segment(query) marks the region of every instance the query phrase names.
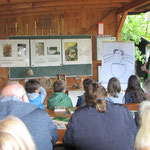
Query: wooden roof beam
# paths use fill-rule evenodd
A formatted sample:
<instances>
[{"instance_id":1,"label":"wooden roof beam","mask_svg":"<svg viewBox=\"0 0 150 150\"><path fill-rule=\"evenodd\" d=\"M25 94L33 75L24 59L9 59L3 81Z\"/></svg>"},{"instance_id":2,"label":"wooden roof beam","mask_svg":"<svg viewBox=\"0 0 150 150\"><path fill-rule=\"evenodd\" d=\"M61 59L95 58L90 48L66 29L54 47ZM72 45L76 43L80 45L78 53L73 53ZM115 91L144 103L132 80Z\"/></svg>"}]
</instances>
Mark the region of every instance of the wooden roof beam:
<instances>
[{"instance_id":1,"label":"wooden roof beam","mask_svg":"<svg viewBox=\"0 0 150 150\"><path fill-rule=\"evenodd\" d=\"M41 10L33 12L23 13L17 13L9 14L11 13L7 14L5 14L1 15L0 13L0 18L4 18L11 17L9 18L13 17L26 16L31 16L35 15L33 16L49 15L57 14L61 15L59 14L69 13L70 11L70 9L66 10L60 10L62 9L57 10L51 9L47 10L47 8L44 12L44 9ZM71 12L76 12L74 13L78 12L82 11L82 10L87 11L89 11L89 8L82 8L83 9L81 10L81 8L76 8L77 9L72 8ZM109 8L100 8L100 11L108 11L111 9Z\"/></svg>"},{"instance_id":2,"label":"wooden roof beam","mask_svg":"<svg viewBox=\"0 0 150 150\"><path fill-rule=\"evenodd\" d=\"M150 2L148 1L150 0L135 0L131 2L122 7L117 10L117 14L124 13L126 10L128 12L132 10L133 9L138 8L136 7L142 6Z\"/></svg>"},{"instance_id":3,"label":"wooden roof beam","mask_svg":"<svg viewBox=\"0 0 150 150\"><path fill-rule=\"evenodd\" d=\"M18 8L17 10L17 8L12 11L12 9L8 10L10 9L6 9L4 12L3 10L0 6L0 16L5 15L10 15L8 14L12 15L15 14L30 13L36 12L49 11L47 12L52 11L63 11L61 10L65 11L68 10L83 9L94 9L92 8L99 9L101 8L106 9L115 9L122 4L113 5L109 5L105 4L101 5L101 4L94 5L94 4L92 5L81 5L71 6L67 7L69 6L53 7L47 6L47 7L31 8L20 9Z\"/></svg>"},{"instance_id":4,"label":"wooden roof beam","mask_svg":"<svg viewBox=\"0 0 150 150\"><path fill-rule=\"evenodd\" d=\"M113 3L119 2L128 3L132 0L112 0L114 1L110 0L70 0L72 1L66 0L0 0L0 4L2 5L3 4L9 4L7 5L12 4L18 4L33 3L44 2L59 3L73 3L71 2L75 3L73 2L80 3L91 2L91 3L95 2L104 3L110 3L115 2Z\"/></svg>"},{"instance_id":5,"label":"wooden roof beam","mask_svg":"<svg viewBox=\"0 0 150 150\"><path fill-rule=\"evenodd\" d=\"M38 2L44 1L42 2L47 1L55 1L53 0L0 0L0 4L2 5L5 4L9 5L10 4L21 4L30 3L33 2L31 3L35 2L33 3ZM56 1L58 0L54 0Z\"/></svg>"},{"instance_id":6,"label":"wooden roof beam","mask_svg":"<svg viewBox=\"0 0 150 150\"><path fill-rule=\"evenodd\" d=\"M122 14L121 16L119 15L117 16L118 17L121 19L119 21L117 20L118 23L118 26L117 26L117 39L119 41L121 40L121 31L124 24L127 14L129 13L127 11ZM121 18L120 17L121 17Z\"/></svg>"},{"instance_id":7,"label":"wooden roof beam","mask_svg":"<svg viewBox=\"0 0 150 150\"><path fill-rule=\"evenodd\" d=\"M45 7L45 8L48 7L66 7L75 6L73 7L79 6L79 5L83 7L84 6L91 5L93 7L94 4L96 8L97 5L101 5L101 7L108 7L112 8L110 7L115 7L117 8L122 6L122 3L112 3L108 4L104 3L100 4L99 3L89 4L90 3L78 4L79 3L75 4L76 3L71 4L71 3L68 5L58 4L56 5L49 2L50 3L45 3L41 2L43 3L38 3L34 4L30 3L22 4L18 4L4 5L0 5L0 11L2 10L7 12L7 11L11 10L24 9L31 8L33 9Z\"/></svg>"}]
</instances>

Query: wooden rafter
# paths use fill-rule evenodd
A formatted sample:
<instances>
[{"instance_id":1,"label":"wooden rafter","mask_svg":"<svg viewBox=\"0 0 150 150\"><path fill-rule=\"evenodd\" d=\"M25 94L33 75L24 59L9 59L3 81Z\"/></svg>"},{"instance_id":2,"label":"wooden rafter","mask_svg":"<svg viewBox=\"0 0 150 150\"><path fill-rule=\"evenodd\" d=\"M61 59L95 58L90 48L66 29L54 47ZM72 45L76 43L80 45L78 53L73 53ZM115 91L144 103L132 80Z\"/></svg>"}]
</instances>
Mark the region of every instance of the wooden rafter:
<instances>
[{"instance_id":1,"label":"wooden rafter","mask_svg":"<svg viewBox=\"0 0 150 150\"><path fill-rule=\"evenodd\" d=\"M129 12L125 12L119 17L121 17L118 27L117 32L121 32L123 25L125 21L126 17L128 13Z\"/></svg>"},{"instance_id":2,"label":"wooden rafter","mask_svg":"<svg viewBox=\"0 0 150 150\"><path fill-rule=\"evenodd\" d=\"M150 1L148 0L0 0L0 17L4 16L19 15L26 13L26 15L30 14L39 13L37 12L42 13L56 11L76 10L81 9L87 9L94 8L96 9L103 8L107 9L108 8L112 10L117 9L118 9L117 14L127 11L128 11L139 6L141 6Z\"/></svg>"},{"instance_id":3,"label":"wooden rafter","mask_svg":"<svg viewBox=\"0 0 150 150\"><path fill-rule=\"evenodd\" d=\"M35 4L29 3L25 3L27 4L17 4L13 5L15 4L7 5L0 5L0 11L4 10L3 11L5 12L13 10L30 9L46 8L57 8L55 7L60 8L65 8L69 9L69 7L73 8L71 7L74 7L75 8L80 6L82 8L88 7L88 8L92 7L90 8L94 7L97 8L95 7L104 8L117 8L122 6L122 3L117 3L105 4L107 3L100 4L98 3L94 4L96 3L91 4L87 3L81 4L76 3L72 4L70 2L70 5L69 4L67 5L62 5L64 4L60 5L61 4L57 5L50 3L39 3Z\"/></svg>"},{"instance_id":4,"label":"wooden rafter","mask_svg":"<svg viewBox=\"0 0 150 150\"><path fill-rule=\"evenodd\" d=\"M124 3L128 3L132 0L0 0L0 4L2 5L3 4L9 4L7 5L14 4L19 4L32 3L47 2L60 4L62 3L66 4L73 3L88 3L86 2L91 3L96 3L94 2L99 3L112 3L112 2L116 3L120 2Z\"/></svg>"},{"instance_id":5,"label":"wooden rafter","mask_svg":"<svg viewBox=\"0 0 150 150\"><path fill-rule=\"evenodd\" d=\"M117 10L117 14L124 13L122 12L128 11L128 12L136 8L144 5L150 2L150 0L135 0L131 2L122 7Z\"/></svg>"},{"instance_id":6,"label":"wooden rafter","mask_svg":"<svg viewBox=\"0 0 150 150\"><path fill-rule=\"evenodd\" d=\"M120 18L121 19L116 21L119 22L117 28L117 40L121 40L121 31L125 21L126 17L128 13L127 11L121 14L122 15L118 14L120 15L116 18Z\"/></svg>"},{"instance_id":7,"label":"wooden rafter","mask_svg":"<svg viewBox=\"0 0 150 150\"><path fill-rule=\"evenodd\" d=\"M74 4L69 3L66 7L64 4L56 6L52 3L52 5L49 1L49 3L37 3L33 5L32 3L20 4L13 5L15 4L7 5L0 5L0 17L16 15L26 15L36 13L36 15L39 11L39 13L43 13L48 12L46 13L52 12L54 11L55 13L59 11L79 10L88 9L110 9L112 10L117 9L117 8L122 6L122 3L112 3L108 4L106 3L98 4L100 3L92 4L85 3L81 5L82 4L72 3Z\"/></svg>"}]
</instances>

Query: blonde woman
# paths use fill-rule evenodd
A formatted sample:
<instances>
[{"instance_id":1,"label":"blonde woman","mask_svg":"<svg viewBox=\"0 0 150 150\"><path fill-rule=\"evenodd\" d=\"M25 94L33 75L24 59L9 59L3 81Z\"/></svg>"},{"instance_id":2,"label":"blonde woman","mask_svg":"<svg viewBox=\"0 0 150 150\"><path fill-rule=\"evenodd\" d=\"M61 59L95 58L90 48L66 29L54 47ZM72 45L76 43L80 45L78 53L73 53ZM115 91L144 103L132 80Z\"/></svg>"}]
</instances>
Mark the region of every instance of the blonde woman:
<instances>
[{"instance_id":1,"label":"blonde woman","mask_svg":"<svg viewBox=\"0 0 150 150\"><path fill-rule=\"evenodd\" d=\"M143 102L140 106L139 114L140 116L140 123L141 125L138 132L136 136L135 145L136 150L150 150L150 102L148 101Z\"/></svg>"},{"instance_id":2,"label":"blonde woman","mask_svg":"<svg viewBox=\"0 0 150 150\"><path fill-rule=\"evenodd\" d=\"M36 150L36 147L32 138L27 128L22 121L18 118L13 116L10 116L5 119L0 121L0 150Z\"/></svg>"}]
</instances>

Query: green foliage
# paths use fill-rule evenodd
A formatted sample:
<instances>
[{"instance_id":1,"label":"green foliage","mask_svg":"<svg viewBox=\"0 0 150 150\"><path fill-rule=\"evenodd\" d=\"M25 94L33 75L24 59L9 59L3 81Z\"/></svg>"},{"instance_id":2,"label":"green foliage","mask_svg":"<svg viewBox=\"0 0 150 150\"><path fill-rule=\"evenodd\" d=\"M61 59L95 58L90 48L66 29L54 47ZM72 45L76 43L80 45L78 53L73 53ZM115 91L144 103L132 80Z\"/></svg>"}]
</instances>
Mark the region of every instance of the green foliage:
<instances>
[{"instance_id":1,"label":"green foliage","mask_svg":"<svg viewBox=\"0 0 150 150\"><path fill-rule=\"evenodd\" d=\"M141 54L141 51L137 48L139 47L135 46L135 61L137 61L138 60L142 62L142 64L144 64L146 59L146 55L145 54Z\"/></svg>"},{"instance_id":2,"label":"green foliage","mask_svg":"<svg viewBox=\"0 0 150 150\"><path fill-rule=\"evenodd\" d=\"M141 37L142 36L146 36L150 35L150 31L148 30L149 28L148 29L149 25L149 21L147 21L146 23L144 14L140 14L142 15L128 15L126 18L124 25L122 29L121 35L122 41L127 41L134 40L137 45L139 44Z\"/></svg>"},{"instance_id":3,"label":"green foliage","mask_svg":"<svg viewBox=\"0 0 150 150\"><path fill-rule=\"evenodd\" d=\"M124 25L122 29L121 36L121 40L124 41L134 41L136 45L139 45L140 40L141 42L141 37L144 36L148 36L150 35L150 31L149 27L150 23L148 20L146 23L145 19L145 15L143 14L139 14L141 15L128 15L126 18ZM141 62L144 63L145 59L145 55L141 54L141 53L138 48L139 47L135 47L135 60L143 61Z\"/></svg>"}]
</instances>

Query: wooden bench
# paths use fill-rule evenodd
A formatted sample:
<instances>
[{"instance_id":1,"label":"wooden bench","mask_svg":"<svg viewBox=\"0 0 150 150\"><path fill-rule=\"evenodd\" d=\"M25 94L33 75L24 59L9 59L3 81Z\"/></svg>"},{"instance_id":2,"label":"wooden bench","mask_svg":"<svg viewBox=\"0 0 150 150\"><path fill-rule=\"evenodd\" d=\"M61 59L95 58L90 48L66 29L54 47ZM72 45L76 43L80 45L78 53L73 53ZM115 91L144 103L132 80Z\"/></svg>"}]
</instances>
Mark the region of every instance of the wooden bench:
<instances>
[{"instance_id":1,"label":"wooden bench","mask_svg":"<svg viewBox=\"0 0 150 150\"><path fill-rule=\"evenodd\" d=\"M122 104L124 105L131 111L137 111L138 108L140 104L138 103L132 103L128 104Z\"/></svg>"}]
</instances>

